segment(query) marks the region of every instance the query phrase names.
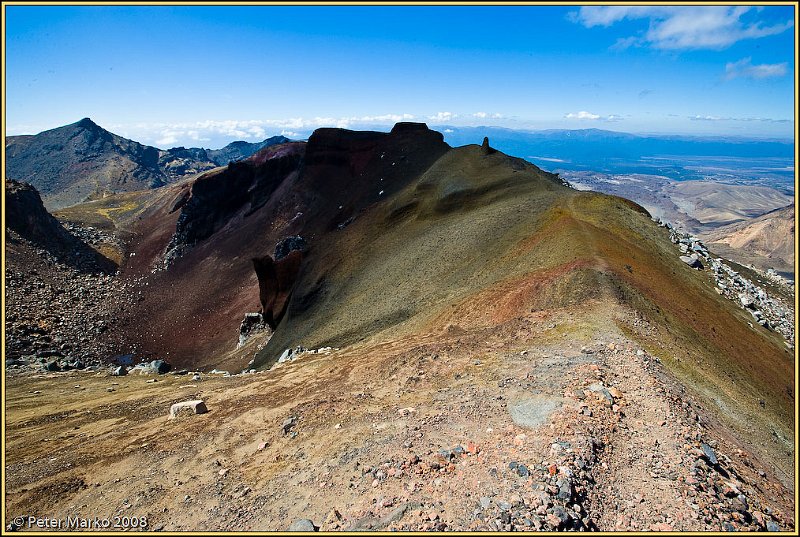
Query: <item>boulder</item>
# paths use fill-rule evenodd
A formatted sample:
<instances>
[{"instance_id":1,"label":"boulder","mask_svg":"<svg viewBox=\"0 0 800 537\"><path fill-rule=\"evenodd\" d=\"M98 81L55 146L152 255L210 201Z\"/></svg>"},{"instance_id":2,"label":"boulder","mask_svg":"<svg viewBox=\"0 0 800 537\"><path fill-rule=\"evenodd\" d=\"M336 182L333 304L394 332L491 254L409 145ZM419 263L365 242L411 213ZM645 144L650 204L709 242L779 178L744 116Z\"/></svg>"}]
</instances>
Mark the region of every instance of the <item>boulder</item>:
<instances>
[{"instance_id":1,"label":"boulder","mask_svg":"<svg viewBox=\"0 0 800 537\"><path fill-rule=\"evenodd\" d=\"M176 418L182 415L188 415L203 414L209 411L208 410L203 400L193 400L173 404L170 409L169 418L172 419Z\"/></svg>"},{"instance_id":2,"label":"boulder","mask_svg":"<svg viewBox=\"0 0 800 537\"><path fill-rule=\"evenodd\" d=\"M168 362L158 359L160 360L154 360L151 362L145 363L141 363L132 368L131 371L138 370L140 373L151 374L155 373L160 374L165 374L171 370L171 366Z\"/></svg>"},{"instance_id":3,"label":"boulder","mask_svg":"<svg viewBox=\"0 0 800 537\"><path fill-rule=\"evenodd\" d=\"M298 420L295 416L294 416L287 418L282 424L282 429L284 434L288 434L291 429L296 425Z\"/></svg>"},{"instance_id":4,"label":"boulder","mask_svg":"<svg viewBox=\"0 0 800 537\"><path fill-rule=\"evenodd\" d=\"M538 427L547 423L552 413L563 406L565 399L541 394L532 397L513 402L508 405L508 410L514 423L519 426L532 429Z\"/></svg>"},{"instance_id":5,"label":"boulder","mask_svg":"<svg viewBox=\"0 0 800 537\"><path fill-rule=\"evenodd\" d=\"M605 387L599 383L595 383L587 387L587 391L588 390L596 394L597 398L602 402L603 400L607 406L611 406L614 402L614 398L610 391Z\"/></svg>"},{"instance_id":6,"label":"boulder","mask_svg":"<svg viewBox=\"0 0 800 537\"><path fill-rule=\"evenodd\" d=\"M260 313L255 312L245 313L239 329L239 338L237 348L240 348L245 345L248 340L254 333L263 331L266 327L263 315Z\"/></svg>"},{"instance_id":7,"label":"boulder","mask_svg":"<svg viewBox=\"0 0 800 537\"><path fill-rule=\"evenodd\" d=\"M111 374L113 376L123 376L127 375L128 372L125 366L119 366L113 370Z\"/></svg>"},{"instance_id":8,"label":"boulder","mask_svg":"<svg viewBox=\"0 0 800 537\"><path fill-rule=\"evenodd\" d=\"M276 244L274 255L274 259L276 262L287 256L290 252L295 251L305 252L307 249L307 244L304 238L298 235L285 238L280 241Z\"/></svg>"},{"instance_id":9,"label":"boulder","mask_svg":"<svg viewBox=\"0 0 800 537\"><path fill-rule=\"evenodd\" d=\"M285 349L284 351L279 358L277 362L278 363L282 363L293 360L294 354L293 349Z\"/></svg>"},{"instance_id":10,"label":"boulder","mask_svg":"<svg viewBox=\"0 0 800 537\"><path fill-rule=\"evenodd\" d=\"M693 268L700 269L704 268L697 255L698 254L693 254L690 256L680 256L680 260L688 265Z\"/></svg>"},{"instance_id":11,"label":"boulder","mask_svg":"<svg viewBox=\"0 0 800 537\"><path fill-rule=\"evenodd\" d=\"M701 443L701 448L705 458L707 459L710 464L714 466L718 464L718 460L713 449L709 445L705 443Z\"/></svg>"},{"instance_id":12,"label":"boulder","mask_svg":"<svg viewBox=\"0 0 800 537\"><path fill-rule=\"evenodd\" d=\"M163 360L155 360L151 362L150 366L153 371L159 374L165 374L171 370L171 365L167 362Z\"/></svg>"},{"instance_id":13,"label":"boulder","mask_svg":"<svg viewBox=\"0 0 800 537\"><path fill-rule=\"evenodd\" d=\"M314 532L318 530L318 529L311 520L307 519L299 519L294 522L289 526L288 531L297 532Z\"/></svg>"}]
</instances>

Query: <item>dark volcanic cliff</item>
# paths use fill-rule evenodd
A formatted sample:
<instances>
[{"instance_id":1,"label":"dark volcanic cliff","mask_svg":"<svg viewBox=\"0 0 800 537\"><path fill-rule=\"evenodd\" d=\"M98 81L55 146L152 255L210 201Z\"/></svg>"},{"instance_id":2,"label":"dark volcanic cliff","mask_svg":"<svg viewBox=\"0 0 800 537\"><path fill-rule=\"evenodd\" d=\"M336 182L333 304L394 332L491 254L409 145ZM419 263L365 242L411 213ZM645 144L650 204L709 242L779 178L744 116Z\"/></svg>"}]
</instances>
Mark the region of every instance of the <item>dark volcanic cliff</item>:
<instances>
[{"instance_id":1,"label":"dark volcanic cliff","mask_svg":"<svg viewBox=\"0 0 800 537\"><path fill-rule=\"evenodd\" d=\"M238 325L244 312L260 310L259 286L251 259L272 255L278 241L297 234L306 240L311 254L302 264L325 262L325 252L335 241L335 237L374 205L383 202L419 176L450 149L441 135L420 124L398 124L390 133L318 129L307 143L295 142L266 147L245 161L207 172L179 190L176 184L170 196L161 196L160 206L149 209L132 231L138 238L131 247L135 255L123 268L124 273L144 275L151 279L148 297L129 315L126 341L136 341L154 355L168 355L175 363L219 365L211 362L236 345ZM164 235L163 226L174 225L171 236ZM166 270L150 274L153 268L166 266Z\"/></svg>"}]
</instances>

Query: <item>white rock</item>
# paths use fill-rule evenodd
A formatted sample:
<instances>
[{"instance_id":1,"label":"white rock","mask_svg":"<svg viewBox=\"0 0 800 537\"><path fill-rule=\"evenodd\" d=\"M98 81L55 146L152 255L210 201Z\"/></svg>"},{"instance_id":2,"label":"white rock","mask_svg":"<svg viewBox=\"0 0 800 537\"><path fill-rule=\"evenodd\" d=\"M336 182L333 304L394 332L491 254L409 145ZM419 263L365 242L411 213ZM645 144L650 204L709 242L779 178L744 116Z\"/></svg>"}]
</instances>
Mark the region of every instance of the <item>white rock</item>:
<instances>
[{"instance_id":1,"label":"white rock","mask_svg":"<svg viewBox=\"0 0 800 537\"><path fill-rule=\"evenodd\" d=\"M173 404L170 409L169 418L173 419L181 415L203 414L207 412L208 410L203 400L193 400Z\"/></svg>"}]
</instances>

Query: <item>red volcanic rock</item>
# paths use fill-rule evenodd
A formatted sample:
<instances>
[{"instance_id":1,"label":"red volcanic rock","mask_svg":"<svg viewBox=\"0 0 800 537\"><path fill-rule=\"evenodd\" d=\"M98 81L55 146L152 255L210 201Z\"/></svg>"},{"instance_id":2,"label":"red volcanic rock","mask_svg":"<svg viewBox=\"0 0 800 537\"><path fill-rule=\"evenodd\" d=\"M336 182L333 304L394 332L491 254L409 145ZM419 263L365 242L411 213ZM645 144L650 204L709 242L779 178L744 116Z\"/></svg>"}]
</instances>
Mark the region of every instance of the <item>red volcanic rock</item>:
<instances>
[{"instance_id":1,"label":"red volcanic rock","mask_svg":"<svg viewBox=\"0 0 800 537\"><path fill-rule=\"evenodd\" d=\"M301 251L295 250L276 262L269 255L252 259L259 285L259 295L262 308L262 314L266 323L274 330L285 313L292 290L299 274L303 255Z\"/></svg>"},{"instance_id":2,"label":"red volcanic rock","mask_svg":"<svg viewBox=\"0 0 800 537\"><path fill-rule=\"evenodd\" d=\"M212 361L215 355L236 347L242 315L262 306L265 319L273 328L313 310L321 296L331 252L341 238L357 238L341 231L412 183L450 149L441 135L422 124L399 124L389 133L323 129L316 130L307 143L297 142L266 147L248 159L202 175L186 185L188 197L175 185L154 201L133 225L134 243L123 273L148 277L148 293L121 315L119 339L154 356L169 356L178 367L240 367ZM269 247L288 237L302 236L314 244L314 252L295 253L283 259L264 259ZM304 335L277 329L267 346L288 348ZM153 265L166 268L152 274Z\"/></svg>"}]
</instances>

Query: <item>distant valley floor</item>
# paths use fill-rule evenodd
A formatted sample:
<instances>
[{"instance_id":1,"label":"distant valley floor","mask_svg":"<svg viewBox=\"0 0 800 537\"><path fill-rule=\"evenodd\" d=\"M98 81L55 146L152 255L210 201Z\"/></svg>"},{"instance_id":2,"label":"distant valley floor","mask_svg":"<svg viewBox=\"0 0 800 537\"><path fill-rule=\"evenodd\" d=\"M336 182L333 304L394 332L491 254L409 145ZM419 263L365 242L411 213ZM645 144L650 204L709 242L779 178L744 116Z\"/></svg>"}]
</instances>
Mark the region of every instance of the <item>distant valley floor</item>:
<instances>
[{"instance_id":1,"label":"distant valley floor","mask_svg":"<svg viewBox=\"0 0 800 537\"><path fill-rule=\"evenodd\" d=\"M783 183L750 181L718 177L701 180L678 181L666 176L637 173L614 174L610 173L556 169L558 173L576 189L596 191L620 196L637 202L647 209L653 217L669 222L681 230L699 236L719 255L761 270L773 269L787 279L794 280L794 192L788 191Z\"/></svg>"}]
</instances>

